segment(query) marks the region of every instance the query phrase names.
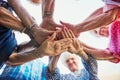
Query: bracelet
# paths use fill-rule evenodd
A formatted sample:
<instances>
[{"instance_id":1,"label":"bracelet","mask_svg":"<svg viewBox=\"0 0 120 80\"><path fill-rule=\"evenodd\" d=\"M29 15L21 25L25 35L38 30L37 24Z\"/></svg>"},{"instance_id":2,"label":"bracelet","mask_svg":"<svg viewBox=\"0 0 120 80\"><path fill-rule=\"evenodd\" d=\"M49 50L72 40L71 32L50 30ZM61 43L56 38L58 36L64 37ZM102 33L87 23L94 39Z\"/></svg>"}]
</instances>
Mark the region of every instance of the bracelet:
<instances>
[{"instance_id":1,"label":"bracelet","mask_svg":"<svg viewBox=\"0 0 120 80\"><path fill-rule=\"evenodd\" d=\"M35 22L31 25L30 25L29 29L31 30L36 24Z\"/></svg>"},{"instance_id":2,"label":"bracelet","mask_svg":"<svg viewBox=\"0 0 120 80\"><path fill-rule=\"evenodd\" d=\"M26 32L24 31L28 29L30 30L36 25L35 21L32 25L29 26L31 27L26 28L28 27L24 27L24 29L20 32L22 33Z\"/></svg>"},{"instance_id":3,"label":"bracelet","mask_svg":"<svg viewBox=\"0 0 120 80\"><path fill-rule=\"evenodd\" d=\"M44 11L44 13L43 17L52 17L52 12L50 11Z\"/></svg>"},{"instance_id":4,"label":"bracelet","mask_svg":"<svg viewBox=\"0 0 120 80\"><path fill-rule=\"evenodd\" d=\"M24 27L24 29L20 32L23 33L24 33L26 29L26 27Z\"/></svg>"}]
</instances>

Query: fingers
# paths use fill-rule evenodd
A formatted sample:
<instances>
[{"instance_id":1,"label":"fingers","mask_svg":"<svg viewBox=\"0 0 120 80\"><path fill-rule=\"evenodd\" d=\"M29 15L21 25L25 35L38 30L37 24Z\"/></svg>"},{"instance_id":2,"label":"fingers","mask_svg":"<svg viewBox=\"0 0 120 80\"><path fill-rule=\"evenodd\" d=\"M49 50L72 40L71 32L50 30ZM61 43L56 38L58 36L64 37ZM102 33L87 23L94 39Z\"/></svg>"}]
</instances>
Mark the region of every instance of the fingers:
<instances>
[{"instance_id":1,"label":"fingers","mask_svg":"<svg viewBox=\"0 0 120 80\"><path fill-rule=\"evenodd\" d=\"M62 21L59 22L63 25L64 25L68 28L69 28L69 24Z\"/></svg>"},{"instance_id":2,"label":"fingers","mask_svg":"<svg viewBox=\"0 0 120 80\"><path fill-rule=\"evenodd\" d=\"M61 33L64 39L65 38L75 38L75 36L72 31L73 30L68 29L65 27L64 27L62 32Z\"/></svg>"},{"instance_id":3,"label":"fingers","mask_svg":"<svg viewBox=\"0 0 120 80\"><path fill-rule=\"evenodd\" d=\"M65 27L62 25L58 24L54 24L55 27L59 29L60 28Z\"/></svg>"},{"instance_id":4,"label":"fingers","mask_svg":"<svg viewBox=\"0 0 120 80\"><path fill-rule=\"evenodd\" d=\"M54 40L56 37L56 33L54 32L51 37L48 38L49 41L54 41Z\"/></svg>"},{"instance_id":5,"label":"fingers","mask_svg":"<svg viewBox=\"0 0 120 80\"><path fill-rule=\"evenodd\" d=\"M72 41L70 38L67 38L59 40L59 43L62 45L70 44Z\"/></svg>"},{"instance_id":6,"label":"fingers","mask_svg":"<svg viewBox=\"0 0 120 80\"><path fill-rule=\"evenodd\" d=\"M55 46L55 51L56 53L60 53L64 51L68 50L68 48L70 45L72 41L70 40L72 39L61 39L63 40L56 41Z\"/></svg>"},{"instance_id":7,"label":"fingers","mask_svg":"<svg viewBox=\"0 0 120 80\"><path fill-rule=\"evenodd\" d=\"M69 30L70 34L72 37L72 38L76 38L73 32L71 31L73 30Z\"/></svg>"},{"instance_id":8,"label":"fingers","mask_svg":"<svg viewBox=\"0 0 120 80\"><path fill-rule=\"evenodd\" d=\"M63 31L64 31L65 35L66 35L70 38L73 38L70 32L70 30L65 27Z\"/></svg>"}]
</instances>

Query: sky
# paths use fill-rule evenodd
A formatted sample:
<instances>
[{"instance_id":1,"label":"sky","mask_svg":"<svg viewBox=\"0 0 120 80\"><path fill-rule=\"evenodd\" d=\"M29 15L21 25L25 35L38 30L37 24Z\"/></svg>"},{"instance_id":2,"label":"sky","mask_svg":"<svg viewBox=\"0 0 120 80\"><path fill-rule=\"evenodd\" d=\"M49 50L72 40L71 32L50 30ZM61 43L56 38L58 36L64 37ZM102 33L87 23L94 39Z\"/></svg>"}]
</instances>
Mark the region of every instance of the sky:
<instances>
[{"instance_id":1,"label":"sky","mask_svg":"<svg viewBox=\"0 0 120 80\"><path fill-rule=\"evenodd\" d=\"M55 22L59 24L59 22L60 20L66 22L72 23L73 24L77 24L81 22L89 15L95 10L100 7L104 5L104 3L100 0L56 0L55 6L54 17ZM120 76L120 64L116 64L106 61L98 61L98 72L101 79L102 80L120 80L120 78L117 76ZM108 39L106 38L99 38L92 35L88 32L83 32L85 33L81 33L80 37L78 38L82 41L88 44L89 45L94 47L103 49L107 47ZM29 0L22 0L22 3L23 5L28 11L36 20L38 24L40 24L42 20L41 19L41 4L37 5L30 3ZM18 41L18 43L22 43L21 42L30 40L28 36L24 34L22 34L18 32L16 32L16 37ZM58 65L60 68L64 68L65 71L63 72L61 69L61 73L66 73L70 72L63 66L60 66L61 64L59 61ZM43 61L47 63L46 58L45 56L44 58L42 58Z\"/></svg>"}]
</instances>

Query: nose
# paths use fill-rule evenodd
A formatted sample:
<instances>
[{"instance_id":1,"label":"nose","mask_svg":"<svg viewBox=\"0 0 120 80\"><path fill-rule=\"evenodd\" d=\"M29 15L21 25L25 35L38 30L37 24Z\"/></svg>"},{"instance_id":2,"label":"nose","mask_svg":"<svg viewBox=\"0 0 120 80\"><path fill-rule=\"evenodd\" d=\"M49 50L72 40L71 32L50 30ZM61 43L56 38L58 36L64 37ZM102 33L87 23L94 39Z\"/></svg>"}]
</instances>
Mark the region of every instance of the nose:
<instances>
[{"instance_id":1,"label":"nose","mask_svg":"<svg viewBox=\"0 0 120 80\"><path fill-rule=\"evenodd\" d=\"M71 59L67 62L69 63L72 63L73 61Z\"/></svg>"}]
</instances>

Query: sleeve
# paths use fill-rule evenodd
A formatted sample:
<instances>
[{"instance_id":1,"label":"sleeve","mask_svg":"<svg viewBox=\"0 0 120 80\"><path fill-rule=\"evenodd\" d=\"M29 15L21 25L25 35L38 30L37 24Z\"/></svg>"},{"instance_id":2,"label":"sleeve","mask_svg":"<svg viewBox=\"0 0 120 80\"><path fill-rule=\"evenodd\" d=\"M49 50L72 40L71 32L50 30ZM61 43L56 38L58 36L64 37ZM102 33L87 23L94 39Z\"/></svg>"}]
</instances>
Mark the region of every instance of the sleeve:
<instances>
[{"instance_id":1,"label":"sleeve","mask_svg":"<svg viewBox=\"0 0 120 80\"><path fill-rule=\"evenodd\" d=\"M45 64L41 62L40 59L38 59L33 61L32 61L19 66L12 67L10 66L5 65L2 69L3 69L2 73L0 75L0 80L7 80L5 79L10 80L41 80L42 66L43 65Z\"/></svg>"},{"instance_id":2,"label":"sleeve","mask_svg":"<svg viewBox=\"0 0 120 80\"><path fill-rule=\"evenodd\" d=\"M46 67L44 71L46 79L47 80L60 80L60 72L58 68L56 68L54 72L49 72L48 67Z\"/></svg>"},{"instance_id":3,"label":"sleeve","mask_svg":"<svg viewBox=\"0 0 120 80\"><path fill-rule=\"evenodd\" d=\"M99 80L97 74L98 76L98 65L96 60L89 54L88 55L89 59L90 60L86 61L82 59L82 62L84 66L86 72L89 74L90 80Z\"/></svg>"}]
</instances>

